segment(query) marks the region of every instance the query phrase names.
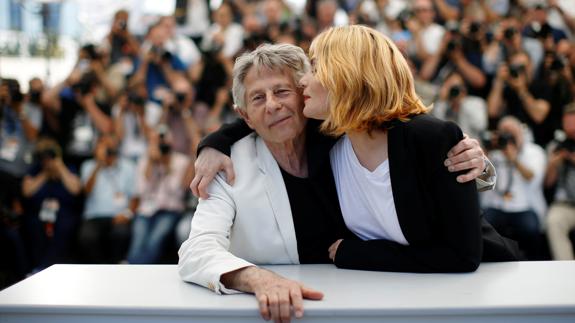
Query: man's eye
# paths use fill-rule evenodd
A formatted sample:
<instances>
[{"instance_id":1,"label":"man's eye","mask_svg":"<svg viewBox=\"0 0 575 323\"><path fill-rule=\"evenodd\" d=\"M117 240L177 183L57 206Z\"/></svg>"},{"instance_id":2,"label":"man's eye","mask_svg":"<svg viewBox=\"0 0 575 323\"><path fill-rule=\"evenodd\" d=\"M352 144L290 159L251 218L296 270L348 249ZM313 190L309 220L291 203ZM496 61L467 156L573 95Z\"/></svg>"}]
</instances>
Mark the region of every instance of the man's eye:
<instances>
[{"instance_id":1,"label":"man's eye","mask_svg":"<svg viewBox=\"0 0 575 323\"><path fill-rule=\"evenodd\" d=\"M261 101L263 98L263 96L259 95L257 96L252 97L252 102L254 102Z\"/></svg>"}]
</instances>

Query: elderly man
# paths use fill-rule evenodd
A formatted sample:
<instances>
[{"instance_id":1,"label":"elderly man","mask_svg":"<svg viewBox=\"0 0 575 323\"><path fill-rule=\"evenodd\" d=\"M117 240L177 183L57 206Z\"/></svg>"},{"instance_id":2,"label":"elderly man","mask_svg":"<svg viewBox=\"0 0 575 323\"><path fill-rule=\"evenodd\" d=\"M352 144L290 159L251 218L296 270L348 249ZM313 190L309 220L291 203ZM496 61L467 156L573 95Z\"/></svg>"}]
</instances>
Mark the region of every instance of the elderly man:
<instances>
[{"instance_id":1,"label":"elderly man","mask_svg":"<svg viewBox=\"0 0 575 323\"><path fill-rule=\"evenodd\" d=\"M201 199L192 222L190 237L180 248L179 272L183 279L209 288L218 293L231 293L235 290L255 293L263 318L289 321L291 305L297 318L303 315L302 298L322 299L321 293L253 265L256 264L330 263L327 248L336 240L343 237L354 238L343 222L329 160L329 152L334 140L318 134L316 122L306 120L302 113L304 104L297 81L310 69L307 59L300 47L285 45L264 45L252 52L241 56L234 65L233 96L240 115L254 132L232 145L231 155L237 174L234 185L230 186L221 172L209 186L209 198ZM458 157L473 167L479 150L475 148Z\"/></svg>"}]
</instances>

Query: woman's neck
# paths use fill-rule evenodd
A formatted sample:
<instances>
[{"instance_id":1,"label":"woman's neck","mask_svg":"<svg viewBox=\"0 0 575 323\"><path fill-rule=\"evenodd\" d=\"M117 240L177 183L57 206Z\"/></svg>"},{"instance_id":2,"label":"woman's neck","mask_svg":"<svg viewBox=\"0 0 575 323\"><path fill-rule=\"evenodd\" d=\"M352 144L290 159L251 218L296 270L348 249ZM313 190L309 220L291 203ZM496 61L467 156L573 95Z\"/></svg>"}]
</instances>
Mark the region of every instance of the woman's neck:
<instances>
[{"instance_id":1,"label":"woman's neck","mask_svg":"<svg viewBox=\"0 0 575 323\"><path fill-rule=\"evenodd\" d=\"M292 175L297 177L304 178L308 177L307 156L305 142L305 134L302 134L299 138L283 143L275 143L264 141L275 159L283 170Z\"/></svg>"},{"instance_id":2,"label":"woman's neck","mask_svg":"<svg viewBox=\"0 0 575 323\"><path fill-rule=\"evenodd\" d=\"M388 158L388 135L386 131L375 130L369 134L366 132L349 132L347 135L351 142L355 154L361 165L368 170L372 172Z\"/></svg>"}]
</instances>

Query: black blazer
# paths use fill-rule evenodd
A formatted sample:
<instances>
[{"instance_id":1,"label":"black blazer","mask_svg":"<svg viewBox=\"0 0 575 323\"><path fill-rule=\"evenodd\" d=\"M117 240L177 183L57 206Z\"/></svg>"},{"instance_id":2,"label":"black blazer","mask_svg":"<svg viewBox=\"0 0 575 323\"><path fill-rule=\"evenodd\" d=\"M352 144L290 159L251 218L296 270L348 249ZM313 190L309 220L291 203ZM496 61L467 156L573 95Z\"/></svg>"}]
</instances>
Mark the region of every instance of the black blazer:
<instances>
[{"instance_id":1,"label":"black blazer","mask_svg":"<svg viewBox=\"0 0 575 323\"><path fill-rule=\"evenodd\" d=\"M443 163L449 150L463 138L461 130L453 123L440 120L428 115L413 116L409 122L393 122L388 128L388 153L391 183L396 211L401 229L410 245L406 246L387 240L344 240L340 245L336 254L335 263L338 267L358 269L409 272L463 272L474 271L481 261L483 244L478 196L474 182L460 183L456 181L457 173L450 173Z\"/></svg>"},{"instance_id":2,"label":"black blazer","mask_svg":"<svg viewBox=\"0 0 575 323\"><path fill-rule=\"evenodd\" d=\"M513 241L501 237L480 215L477 193L474 182L461 184L456 181L457 174L449 172L443 164L449 150L463 138L461 131L454 123L442 121L428 115L421 115L412 118L409 122L394 121L389 125L388 152L392 190L399 222L405 237L411 245L405 246L386 240L363 241L359 239L345 239L340 245L334 262L338 267L354 269L409 272L462 272L475 270L481 261L507 261L518 260L518 250ZM252 131L242 121L226 126L203 140L198 150L207 146L215 148L229 155L229 146ZM336 140L325 139L320 145L319 150L326 153ZM310 120L310 125L315 127L318 123Z\"/></svg>"}]
</instances>

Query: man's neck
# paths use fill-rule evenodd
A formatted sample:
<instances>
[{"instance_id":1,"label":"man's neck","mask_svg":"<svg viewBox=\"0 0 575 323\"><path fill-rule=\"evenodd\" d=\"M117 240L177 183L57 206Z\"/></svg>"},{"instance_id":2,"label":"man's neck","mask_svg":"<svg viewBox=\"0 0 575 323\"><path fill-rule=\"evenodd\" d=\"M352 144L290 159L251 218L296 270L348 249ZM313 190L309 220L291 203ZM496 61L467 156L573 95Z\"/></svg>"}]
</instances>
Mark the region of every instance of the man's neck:
<instances>
[{"instance_id":1,"label":"man's neck","mask_svg":"<svg viewBox=\"0 0 575 323\"><path fill-rule=\"evenodd\" d=\"M269 149L272 155L282 169L291 175L302 178L308 177L308 167L305 141L305 133L299 138L283 143L275 143L264 141Z\"/></svg>"}]
</instances>

